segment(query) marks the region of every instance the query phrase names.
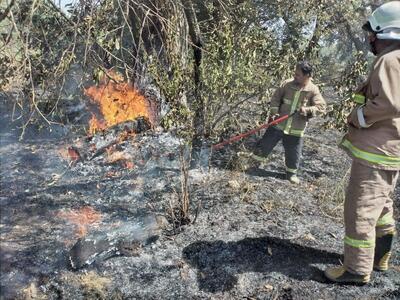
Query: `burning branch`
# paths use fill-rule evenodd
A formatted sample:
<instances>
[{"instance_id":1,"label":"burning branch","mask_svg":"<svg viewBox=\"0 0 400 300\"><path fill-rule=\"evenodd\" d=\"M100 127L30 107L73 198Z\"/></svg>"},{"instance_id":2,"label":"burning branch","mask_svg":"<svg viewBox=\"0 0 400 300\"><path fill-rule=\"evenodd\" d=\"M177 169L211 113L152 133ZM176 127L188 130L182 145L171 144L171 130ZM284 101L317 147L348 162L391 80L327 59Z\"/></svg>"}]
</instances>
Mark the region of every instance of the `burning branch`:
<instances>
[{"instance_id":1,"label":"burning branch","mask_svg":"<svg viewBox=\"0 0 400 300\"><path fill-rule=\"evenodd\" d=\"M96 150L96 151L93 155L89 157L89 161L101 155L105 152L111 147L120 143L125 140L129 137L133 135L147 130L151 128L149 122L144 118L138 118L133 121L129 121L118 124L108 129L107 132L117 137L112 140L104 146ZM122 136L117 134L123 132Z\"/></svg>"}]
</instances>

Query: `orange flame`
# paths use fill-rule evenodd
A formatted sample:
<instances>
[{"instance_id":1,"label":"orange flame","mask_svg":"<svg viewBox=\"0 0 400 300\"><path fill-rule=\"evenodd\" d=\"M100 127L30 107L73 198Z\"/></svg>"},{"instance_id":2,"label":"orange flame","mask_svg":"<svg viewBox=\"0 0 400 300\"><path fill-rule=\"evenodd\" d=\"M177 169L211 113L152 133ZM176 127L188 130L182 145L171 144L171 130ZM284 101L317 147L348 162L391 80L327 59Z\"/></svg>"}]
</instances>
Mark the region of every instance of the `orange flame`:
<instances>
[{"instance_id":1,"label":"orange flame","mask_svg":"<svg viewBox=\"0 0 400 300\"><path fill-rule=\"evenodd\" d=\"M98 120L96 116L93 114L92 113L92 117L89 122L89 133L92 135L96 133L98 131L102 131L106 129L107 127L106 123L103 121Z\"/></svg>"},{"instance_id":2,"label":"orange flame","mask_svg":"<svg viewBox=\"0 0 400 300\"><path fill-rule=\"evenodd\" d=\"M78 238L85 236L87 233L88 226L92 226L99 222L102 218L101 214L91 207L85 206L78 209L58 212L57 217L68 221L76 226L76 230L75 233Z\"/></svg>"},{"instance_id":3,"label":"orange flame","mask_svg":"<svg viewBox=\"0 0 400 300\"><path fill-rule=\"evenodd\" d=\"M85 95L89 96L94 103L98 104L103 117L104 121L99 120L93 113L92 118L89 123L89 133L93 134L98 131L100 131L119 123L135 119L139 117L145 117L151 122L153 121L150 104L131 84L125 82L121 82L121 76L112 71L109 71L108 76L103 78L99 86L92 86L86 89L85 90ZM119 81L109 79L109 77L115 78Z\"/></svg>"}]
</instances>

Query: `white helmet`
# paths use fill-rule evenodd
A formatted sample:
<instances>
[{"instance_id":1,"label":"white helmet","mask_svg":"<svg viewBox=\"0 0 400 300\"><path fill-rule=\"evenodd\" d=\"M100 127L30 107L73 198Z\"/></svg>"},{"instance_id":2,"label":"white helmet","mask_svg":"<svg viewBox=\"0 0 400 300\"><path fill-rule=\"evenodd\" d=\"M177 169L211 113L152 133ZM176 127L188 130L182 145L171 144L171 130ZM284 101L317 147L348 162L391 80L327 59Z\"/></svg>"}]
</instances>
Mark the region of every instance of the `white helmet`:
<instances>
[{"instance_id":1,"label":"white helmet","mask_svg":"<svg viewBox=\"0 0 400 300\"><path fill-rule=\"evenodd\" d=\"M377 39L383 39L400 40L400 1L392 1L384 4L377 8L371 15L368 19L368 23L364 24L363 29L377 33Z\"/></svg>"}]
</instances>

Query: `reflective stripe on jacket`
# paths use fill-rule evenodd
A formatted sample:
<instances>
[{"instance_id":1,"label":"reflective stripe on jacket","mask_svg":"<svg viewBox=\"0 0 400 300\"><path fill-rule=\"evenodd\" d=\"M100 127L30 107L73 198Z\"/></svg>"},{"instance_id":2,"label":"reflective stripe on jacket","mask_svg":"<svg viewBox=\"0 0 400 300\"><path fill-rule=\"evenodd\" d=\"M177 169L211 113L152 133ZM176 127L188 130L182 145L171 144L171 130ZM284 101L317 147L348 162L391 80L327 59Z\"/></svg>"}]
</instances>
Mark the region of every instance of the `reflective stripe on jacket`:
<instances>
[{"instance_id":1,"label":"reflective stripe on jacket","mask_svg":"<svg viewBox=\"0 0 400 300\"><path fill-rule=\"evenodd\" d=\"M363 164L375 168L387 170L400 170L400 49L398 46L389 48L378 56L374 62L369 76L367 80L358 90L354 100L358 104L349 116L348 120L350 123L348 132L342 140L341 145L352 158L357 160Z\"/></svg>"},{"instance_id":2,"label":"reflective stripe on jacket","mask_svg":"<svg viewBox=\"0 0 400 300\"><path fill-rule=\"evenodd\" d=\"M326 104L317 86L310 81L305 87L301 88L292 80L286 80L275 92L271 101L271 109L270 107L271 114L275 114L279 113L281 115L290 114L302 107L306 107L307 117L297 114L276 126L278 129L283 130L285 134L297 136L303 136L305 128L306 128L308 119L314 116L319 112L324 112Z\"/></svg>"}]
</instances>

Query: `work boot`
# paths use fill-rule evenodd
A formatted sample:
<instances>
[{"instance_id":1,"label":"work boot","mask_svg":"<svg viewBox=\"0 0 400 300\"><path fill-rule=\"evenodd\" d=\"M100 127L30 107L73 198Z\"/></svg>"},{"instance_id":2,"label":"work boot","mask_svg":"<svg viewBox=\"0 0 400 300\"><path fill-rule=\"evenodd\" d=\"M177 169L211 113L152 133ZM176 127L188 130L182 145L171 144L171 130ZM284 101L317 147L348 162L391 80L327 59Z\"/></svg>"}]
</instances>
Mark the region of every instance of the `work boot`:
<instances>
[{"instance_id":1,"label":"work boot","mask_svg":"<svg viewBox=\"0 0 400 300\"><path fill-rule=\"evenodd\" d=\"M395 231L393 232L376 238L375 254L374 259L374 270L379 271L387 271L389 267L389 260L391 256L391 250L394 239L395 234L397 233Z\"/></svg>"},{"instance_id":2,"label":"work boot","mask_svg":"<svg viewBox=\"0 0 400 300\"><path fill-rule=\"evenodd\" d=\"M331 267L326 269L324 273L327 278L333 282L347 284L365 284L369 282L370 280L370 275L364 275L354 274L347 271L344 267L345 266L334 266L336 267Z\"/></svg>"},{"instance_id":3,"label":"work boot","mask_svg":"<svg viewBox=\"0 0 400 300\"><path fill-rule=\"evenodd\" d=\"M298 184L300 183L300 179L298 178L296 174L291 173L287 173L287 176L286 176L289 181L294 184Z\"/></svg>"}]
</instances>

